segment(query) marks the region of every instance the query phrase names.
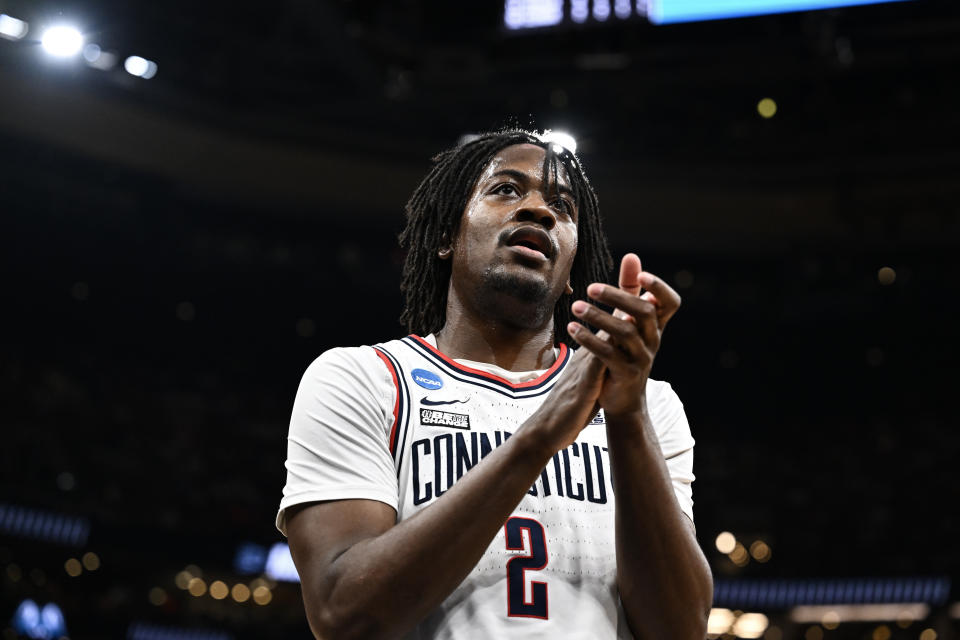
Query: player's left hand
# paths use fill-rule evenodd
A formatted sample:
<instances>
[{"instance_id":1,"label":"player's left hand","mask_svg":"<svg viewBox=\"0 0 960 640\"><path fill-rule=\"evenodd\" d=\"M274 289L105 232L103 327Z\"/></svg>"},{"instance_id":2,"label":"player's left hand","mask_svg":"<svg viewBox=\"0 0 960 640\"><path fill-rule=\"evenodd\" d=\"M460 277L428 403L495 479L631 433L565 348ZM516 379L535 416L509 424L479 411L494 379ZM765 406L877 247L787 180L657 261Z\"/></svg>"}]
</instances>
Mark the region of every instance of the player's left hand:
<instances>
[{"instance_id":1,"label":"player's left hand","mask_svg":"<svg viewBox=\"0 0 960 640\"><path fill-rule=\"evenodd\" d=\"M627 415L645 409L645 392L646 384L665 326L680 306L681 297L658 276L641 270L639 260L633 253L625 257L621 270L620 287L595 282L586 289L590 298L617 309L611 314L583 300L574 301L572 311L577 318L598 328L603 335L594 334L580 323L572 322L568 325L568 332L574 340L606 364L607 371L598 401L607 416ZM624 273L631 271L636 274L634 283L625 280ZM647 291L637 296L640 285Z\"/></svg>"}]
</instances>

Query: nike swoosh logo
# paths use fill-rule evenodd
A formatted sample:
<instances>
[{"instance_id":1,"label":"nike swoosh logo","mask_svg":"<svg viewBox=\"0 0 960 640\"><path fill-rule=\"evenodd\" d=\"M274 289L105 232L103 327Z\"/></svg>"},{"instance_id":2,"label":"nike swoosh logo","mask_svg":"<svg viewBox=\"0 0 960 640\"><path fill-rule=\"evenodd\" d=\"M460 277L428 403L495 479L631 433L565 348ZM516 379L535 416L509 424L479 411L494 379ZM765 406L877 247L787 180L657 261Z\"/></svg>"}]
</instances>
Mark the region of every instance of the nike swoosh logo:
<instances>
[{"instance_id":1,"label":"nike swoosh logo","mask_svg":"<svg viewBox=\"0 0 960 640\"><path fill-rule=\"evenodd\" d=\"M438 401L430 400L426 398L422 398L419 402L423 405L432 406L448 405L452 404L465 403L467 400L458 399L443 401Z\"/></svg>"}]
</instances>

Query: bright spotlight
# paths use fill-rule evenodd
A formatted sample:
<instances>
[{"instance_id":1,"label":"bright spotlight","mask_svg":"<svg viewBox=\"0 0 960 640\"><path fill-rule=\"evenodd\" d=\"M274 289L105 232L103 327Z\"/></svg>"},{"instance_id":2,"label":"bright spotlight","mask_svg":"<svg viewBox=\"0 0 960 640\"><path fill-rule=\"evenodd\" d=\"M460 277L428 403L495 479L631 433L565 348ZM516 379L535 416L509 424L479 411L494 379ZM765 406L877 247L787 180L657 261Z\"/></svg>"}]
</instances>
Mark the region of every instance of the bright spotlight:
<instances>
[{"instance_id":1,"label":"bright spotlight","mask_svg":"<svg viewBox=\"0 0 960 640\"><path fill-rule=\"evenodd\" d=\"M149 79L155 76L157 71L157 63L143 58L139 56L130 56L125 60L124 65L125 70L131 75L145 79Z\"/></svg>"},{"instance_id":2,"label":"bright spotlight","mask_svg":"<svg viewBox=\"0 0 960 640\"><path fill-rule=\"evenodd\" d=\"M70 57L79 53L83 45L83 37L81 33L74 28L65 26L52 27L45 31L41 39L41 43L45 51L49 54L56 57Z\"/></svg>"},{"instance_id":3,"label":"bright spotlight","mask_svg":"<svg viewBox=\"0 0 960 640\"><path fill-rule=\"evenodd\" d=\"M558 146L570 151L571 153L575 153L577 148L576 140L569 133L547 130L539 137L545 142L555 144L554 151L560 152L555 146Z\"/></svg>"},{"instance_id":4,"label":"bright spotlight","mask_svg":"<svg viewBox=\"0 0 960 640\"><path fill-rule=\"evenodd\" d=\"M18 40L23 38L27 33L29 29L28 23L8 15L4 14L0 14L0 36L13 40Z\"/></svg>"}]
</instances>

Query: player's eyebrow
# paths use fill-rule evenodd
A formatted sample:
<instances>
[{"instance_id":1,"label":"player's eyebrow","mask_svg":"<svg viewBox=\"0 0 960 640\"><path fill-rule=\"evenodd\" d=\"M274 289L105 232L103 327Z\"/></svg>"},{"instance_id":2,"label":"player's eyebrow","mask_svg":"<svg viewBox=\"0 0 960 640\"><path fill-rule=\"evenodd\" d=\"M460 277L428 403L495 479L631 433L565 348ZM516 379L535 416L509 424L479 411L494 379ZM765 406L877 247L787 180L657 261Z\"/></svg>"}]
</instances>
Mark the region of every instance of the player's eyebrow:
<instances>
[{"instance_id":1,"label":"player's eyebrow","mask_svg":"<svg viewBox=\"0 0 960 640\"><path fill-rule=\"evenodd\" d=\"M537 179L519 170L506 168L499 170L490 175L490 178L494 178L500 176L506 176L514 178L519 182L526 183L535 181L540 182ZM558 184L557 187L558 191L567 195L573 196L572 190L568 187L562 184Z\"/></svg>"}]
</instances>

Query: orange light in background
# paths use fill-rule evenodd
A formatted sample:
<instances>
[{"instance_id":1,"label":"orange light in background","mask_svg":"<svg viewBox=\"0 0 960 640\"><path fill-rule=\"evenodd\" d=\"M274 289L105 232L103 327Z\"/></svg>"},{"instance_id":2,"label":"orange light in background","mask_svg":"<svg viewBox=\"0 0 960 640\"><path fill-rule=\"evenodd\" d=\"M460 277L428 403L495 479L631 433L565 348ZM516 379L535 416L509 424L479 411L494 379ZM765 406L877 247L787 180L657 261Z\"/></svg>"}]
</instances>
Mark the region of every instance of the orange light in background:
<instances>
[{"instance_id":1,"label":"orange light in background","mask_svg":"<svg viewBox=\"0 0 960 640\"><path fill-rule=\"evenodd\" d=\"M188 571L184 570L177 573L174 580L176 586L180 589L184 590L188 589L190 581L193 577Z\"/></svg>"},{"instance_id":2,"label":"orange light in background","mask_svg":"<svg viewBox=\"0 0 960 640\"><path fill-rule=\"evenodd\" d=\"M835 616L837 621L841 623L852 622L878 622L910 619L914 621L923 620L929 615L930 607L924 603L877 603L873 604L845 605L799 605L790 610L790 618L798 624L822 622L828 614Z\"/></svg>"},{"instance_id":3,"label":"orange light in background","mask_svg":"<svg viewBox=\"0 0 960 640\"><path fill-rule=\"evenodd\" d=\"M762 98L757 105L757 111L759 115L765 119L770 119L777 113L778 107L776 102L770 98Z\"/></svg>"},{"instance_id":4,"label":"orange light in background","mask_svg":"<svg viewBox=\"0 0 960 640\"><path fill-rule=\"evenodd\" d=\"M807 629L804 635L805 640L823 640L823 630L818 626L812 626Z\"/></svg>"},{"instance_id":5,"label":"orange light in background","mask_svg":"<svg viewBox=\"0 0 960 640\"><path fill-rule=\"evenodd\" d=\"M101 562L97 554L91 551L89 551L82 556L83 567L90 571L95 571L100 568Z\"/></svg>"},{"instance_id":6,"label":"orange light in background","mask_svg":"<svg viewBox=\"0 0 960 640\"><path fill-rule=\"evenodd\" d=\"M231 595L234 600L239 603L243 603L249 599L251 595L250 589L244 583L239 583L234 585L231 591Z\"/></svg>"},{"instance_id":7,"label":"orange light in background","mask_svg":"<svg viewBox=\"0 0 960 640\"><path fill-rule=\"evenodd\" d=\"M9 579L13 582L18 582L22 577L22 570L16 563L12 563L6 566L6 572Z\"/></svg>"},{"instance_id":8,"label":"orange light in background","mask_svg":"<svg viewBox=\"0 0 960 640\"><path fill-rule=\"evenodd\" d=\"M749 561L749 555L742 543L736 542L734 549L729 553L729 557L733 563L740 567L745 566Z\"/></svg>"},{"instance_id":9,"label":"orange light in background","mask_svg":"<svg viewBox=\"0 0 960 640\"><path fill-rule=\"evenodd\" d=\"M935 630L931 628L928 628L923 630L919 636L919 640L937 640L938 635Z\"/></svg>"},{"instance_id":10,"label":"orange light in background","mask_svg":"<svg viewBox=\"0 0 960 640\"><path fill-rule=\"evenodd\" d=\"M757 562L764 563L770 560L772 554L771 547L762 540L755 540L750 547L750 554Z\"/></svg>"},{"instance_id":11,"label":"orange light in background","mask_svg":"<svg viewBox=\"0 0 960 640\"><path fill-rule=\"evenodd\" d=\"M189 581L188 590L190 594L196 597L202 596L206 593L207 587L206 583L200 578L194 577Z\"/></svg>"},{"instance_id":12,"label":"orange light in background","mask_svg":"<svg viewBox=\"0 0 960 640\"><path fill-rule=\"evenodd\" d=\"M894 269L890 267L885 266L878 269L877 276L878 282L882 285L890 285L894 283L896 279L896 273Z\"/></svg>"},{"instance_id":13,"label":"orange light in background","mask_svg":"<svg viewBox=\"0 0 960 640\"><path fill-rule=\"evenodd\" d=\"M209 589L211 597L217 600L221 600L227 597L229 593L229 588L222 580L217 580L212 583L211 584Z\"/></svg>"},{"instance_id":14,"label":"orange light in background","mask_svg":"<svg viewBox=\"0 0 960 640\"><path fill-rule=\"evenodd\" d=\"M744 613L737 618L733 625L732 630L737 637L749 639L760 638L769 625L769 621L766 615L759 613Z\"/></svg>"},{"instance_id":15,"label":"orange light in background","mask_svg":"<svg viewBox=\"0 0 960 640\"><path fill-rule=\"evenodd\" d=\"M872 640L889 640L891 636L891 632L889 628L885 625L880 625L873 630L872 636Z\"/></svg>"},{"instance_id":16,"label":"orange light in background","mask_svg":"<svg viewBox=\"0 0 960 640\"><path fill-rule=\"evenodd\" d=\"M155 606L161 606L167 602L168 598L166 591L160 587L153 587L148 593L148 601Z\"/></svg>"},{"instance_id":17,"label":"orange light in background","mask_svg":"<svg viewBox=\"0 0 960 640\"><path fill-rule=\"evenodd\" d=\"M82 572L82 566L80 561L75 558L70 558L65 562L64 567L67 574L71 577L78 577Z\"/></svg>"},{"instance_id":18,"label":"orange light in background","mask_svg":"<svg viewBox=\"0 0 960 640\"><path fill-rule=\"evenodd\" d=\"M267 586L262 585L257 587L253 591L253 598L256 603L260 605L267 605L272 599L272 593Z\"/></svg>"},{"instance_id":19,"label":"orange light in background","mask_svg":"<svg viewBox=\"0 0 960 640\"><path fill-rule=\"evenodd\" d=\"M824 613L821 623L823 627L829 630L835 629L839 626L840 620L839 614L835 611L830 610Z\"/></svg>"},{"instance_id":20,"label":"orange light in background","mask_svg":"<svg viewBox=\"0 0 960 640\"><path fill-rule=\"evenodd\" d=\"M718 635L726 633L729 631L736 618L735 614L731 610L723 608L712 608L708 618L707 633L711 635Z\"/></svg>"},{"instance_id":21,"label":"orange light in background","mask_svg":"<svg viewBox=\"0 0 960 640\"><path fill-rule=\"evenodd\" d=\"M717 550L724 554L728 554L732 552L736 545L736 539L733 534L727 531L724 531L717 535L715 542Z\"/></svg>"}]
</instances>

